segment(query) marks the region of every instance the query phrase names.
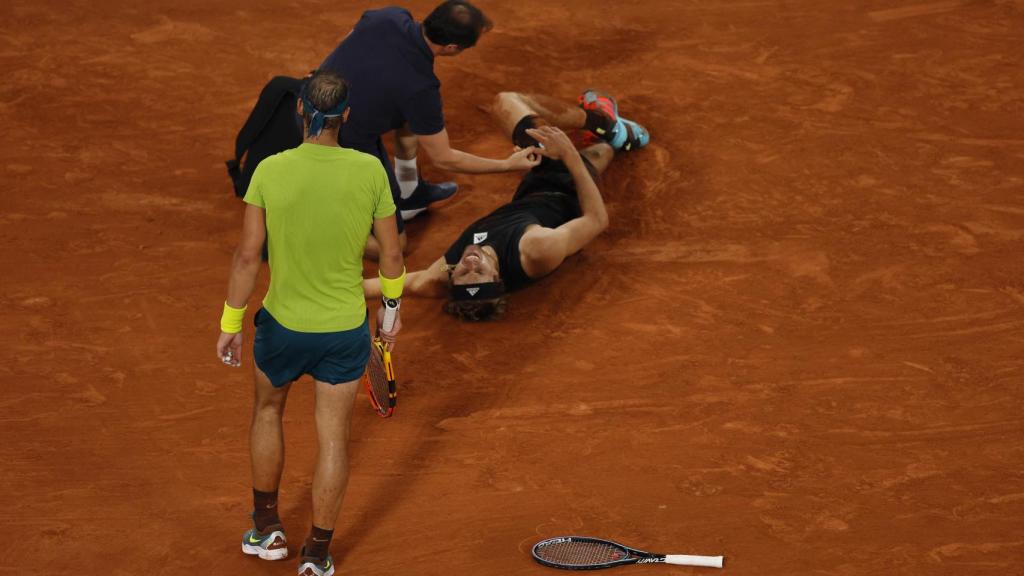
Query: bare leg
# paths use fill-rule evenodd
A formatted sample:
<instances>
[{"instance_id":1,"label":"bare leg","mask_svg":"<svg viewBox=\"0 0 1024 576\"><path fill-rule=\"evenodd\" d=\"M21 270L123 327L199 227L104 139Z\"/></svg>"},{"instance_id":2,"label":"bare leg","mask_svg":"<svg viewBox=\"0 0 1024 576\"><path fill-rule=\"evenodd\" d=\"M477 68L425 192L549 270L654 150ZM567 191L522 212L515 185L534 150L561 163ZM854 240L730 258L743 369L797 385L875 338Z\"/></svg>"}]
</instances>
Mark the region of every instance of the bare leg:
<instances>
[{"instance_id":1,"label":"bare leg","mask_svg":"<svg viewBox=\"0 0 1024 576\"><path fill-rule=\"evenodd\" d=\"M357 389L358 380L334 385L315 380L316 402L316 423L319 446L318 456L313 481L313 525L326 530L333 530L339 513L347 486L349 471L347 449L352 411Z\"/></svg>"},{"instance_id":2,"label":"bare leg","mask_svg":"<svg viewBox=\"0 0 1024 576\"><path fill-rule=\"evenodd\" d=\"M590 146L584 149L580 150L580 154L585 157L596 170L598 174L602 174L610 164L616 153L610 144L602 142Z\"/></svg>"},{"instance_id":3,"label":"bare leg","mask_svg":"<svg viewBox=\"0 0 1024 576\"><path fill-rule=\"evenodd\" d=\"M255 399L250 434L250 442L253 482L253 486L256 490L264 492L274 492L278 490L284 463L284 445L282 419L290 384L280 388L274 388L265 374L255 367Z\"/></svg>"},{"instance_id":4,"label":"bare leg","mask_svg":"<svg viewBox=\"0 0 1024 576\"><path fill-rule=\"evenodd\" d=\"M546 95L523 94L515 92L502 92L497 95L491 111L501 123L506 134L511 136L515 127L522 118L528 115L538 115L550 124L563 129L582 129L586 121L586 114L582 109ZM614 149L606 143L602 142L590 146L580 151L581 155L587 158L599 174L605 171L614 156Z\"/></svg>"},{"instance_id":5,"label":"bare leg","mask_svg":"<svg viewBox=\"0 0 1024 576\"><path fill-rule=\"evenodd\" d=\"M506 134L511 136L516 125L523 117L531 114L539 116L552 125L564 129L578 129L584 126L586 119L586 113L581 109L549 96L539 95L529 95L516 92L502 92L497 95L492 110L495 116L499 119Z\"/></svg>"},{"instance_id":6,"label":"bare leg","mask_svg":"<svg viewBox=\"0 0 1024 576\"><path fill-rule=\"evenodd\" d=\"M393 132L394 142L394 151L396 158L404 160L410 160L416 157L418 149L418 141L417 136L410 131L407 124L401 128L397 129ZM401 180L401 174L397 175Z\"/></svg>"},{"instance_id":7,"label":"bare leg","mask_svg":"<svg viewBox=\"0 0 1024 576\"><path fill-rule=\"evenodd\" d=\"M379 257L379 244L374 236L370 235L366 246L364 250L364 257L372 261L378 261ZM400 246L404 255L407 245L407 236L404 230L399 235L399 240Z\"/></svg>"}]
</instances>

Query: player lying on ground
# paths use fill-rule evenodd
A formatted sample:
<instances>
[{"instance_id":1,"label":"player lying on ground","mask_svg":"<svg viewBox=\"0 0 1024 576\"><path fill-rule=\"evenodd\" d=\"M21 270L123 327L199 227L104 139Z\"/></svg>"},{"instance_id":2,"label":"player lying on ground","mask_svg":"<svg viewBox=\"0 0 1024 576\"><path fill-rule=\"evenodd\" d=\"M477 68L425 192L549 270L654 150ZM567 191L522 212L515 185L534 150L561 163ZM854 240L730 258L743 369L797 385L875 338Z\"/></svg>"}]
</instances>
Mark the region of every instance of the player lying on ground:
<instances>
[{"instance_id":1,"label":"player lying on ground","mask_svg":"<svg viewBox=\"0 0 1024 576\"><path fill-rule=\"evenodd\" d=\"M501 315L506 305L505 292L519 289L551 273L569 256L579 251L607 227L608 219L598 183L600 175L608 166L617 150L637 150L648 143L649 135L642 126L618 116L617 104L611 97L594 91L587 91L580 98L580 107L573 107L549 97L508 92L497 95L493 110L517 147L524 148L541 144L544 161L524 176L511 201L470 225L441 257L430 268L408 274L406 292L424 296L447 297L446 310L464 320L482 320ZM587 129L590 139L598 141L577 152L563 129ZM379 280L365 280L364 287L369 297L380 294Z\"/></svg>"},{"instance_id":2,"label":"player lying on ground","mask_svg":"<svg viewBox=\"0 0 1024 576\"><path fill-rule=\"evenodd\" d=\"M419 180L416 157L419 146L424 149L434 165L444 170L462 173L488 173L525 170L537 164L530 151L523 150L503 159L484 158L452 148L445 125L439 81L434 72L435 57L455 56L474 46L482 34L491 28L491 23L481 11L465 0L447 0L436 7L421 23L415 21L407 10L395 7L366 11L351 31L322 63L320 69L338 72L351 86L351 113L340 133L341 144L378 157L387 170L394 200L400 209L397 219L401 241L405 245L404 222L424 210L432 202L449 197L457 191L455 183L432 184ZM393 169L381 137L393 131L396 160ZM371 237L367 256L374 257L377 243Z\"/></svg>"},{"instance_id":3,"label":"player lying on ground","mask_svg":"<svg viewBox=\"0 0 1024 576\"><path fill-rule=\"evenodd\" d=\"M395 208L384 170L376 157L338 146L338 133L346 107L347 86L337 74L319 71L306 83L298 105L304 124L304 144L267 158L256 169L246 194L242 240L236 250L216 354L227 364L240 366L243 316L261 265L260 251L265 238L269 237L270 288L255 319L254 361L255 399L250 435L254 498L253 527L243 535L242 551L269 560L283 559L289 554L276 502L284 458L282 416L291 383L306 373L313 376L316 400L315 419L319 448L312 486L312 529L302 549L298 573L303 576L329 576L335 572L328 550L348 480L347 446L353 402L370 354L368 315L362 287L362 258L370 226L380 244L380 276L386 295L400 297L404 276L404 265L395 222ZM397 319L392 330L380 334L391 346L402 324Z\"/></svg>"}]
</instances>

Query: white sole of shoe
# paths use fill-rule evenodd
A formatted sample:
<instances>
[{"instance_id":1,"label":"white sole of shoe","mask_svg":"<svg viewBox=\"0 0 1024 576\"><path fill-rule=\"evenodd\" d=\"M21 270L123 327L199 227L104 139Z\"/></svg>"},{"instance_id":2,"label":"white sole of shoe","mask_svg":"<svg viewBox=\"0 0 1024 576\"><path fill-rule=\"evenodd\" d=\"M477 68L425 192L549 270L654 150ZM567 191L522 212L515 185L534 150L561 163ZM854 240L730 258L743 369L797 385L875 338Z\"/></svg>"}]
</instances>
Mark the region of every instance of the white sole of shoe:
<instances>
[{"instance_id":1,"label":"white sole of shoe","mask_svg":"<svg viewBox=\"0 0 1024 576\"><path fill-rule=\"evenodd\" d=\"M288 555L288 552L287 548L282 548L270 550L265 549L258 546L252 546L242 543L242 552L248 555L255 555L264 560L268 560L272 561L286 559Z\"/></svg>"},{"instance_id":2,"label":"white sole of shoe","mask_svg":"<svg viewBox=\"0 0 1024 576\"><path fill-rule=\"evenodd\" d=\"M420 209L406 210L402 210L401 215L403 220L406 221L410 220L414 218L418 215L427 210L427 208L418 208Z\"/></svg>"},{"instance_id":3,"label":"white sole of shoe","mask_svg":"<svg viewBox=\"0 0 1024 576\"><path fill-rule=\"evenodd\" d=\"M299 576L315 575L320 573L319 569L312 564L304 564L299 567L298 572ZM330 568L326 572L322 572L323 576L333 576L335 572L333 563Z\"/></svg>"}]
</instances>

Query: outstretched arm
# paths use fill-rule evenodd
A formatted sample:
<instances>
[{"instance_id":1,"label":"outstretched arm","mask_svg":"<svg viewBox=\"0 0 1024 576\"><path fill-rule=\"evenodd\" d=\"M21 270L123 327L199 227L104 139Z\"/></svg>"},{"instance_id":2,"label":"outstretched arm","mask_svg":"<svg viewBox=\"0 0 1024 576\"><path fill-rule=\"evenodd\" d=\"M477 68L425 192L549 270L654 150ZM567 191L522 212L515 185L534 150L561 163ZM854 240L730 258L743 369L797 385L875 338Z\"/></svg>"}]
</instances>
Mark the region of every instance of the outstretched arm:
<instances>
[{"instance_id":1,"label":"outstretched arm","mask_svg":"<svg viewBox=\"0 0 1024 576\"><path fill-rule=\"evenodd\" d=\"M447 295L447 273L444 267L444 257L437 259L430 267L423 270L408 273L405 282L404 293L409 295L440 298ZM363 280L363 286L365 294L368 299L375 299L381 296L380 282L379 278L368 278Z\"/></svg>"},{"instance_id":2,"label":"outstretched arm","mask_svg":"<svg viewBox=\"0 0 1024 576\"><path fill-rule=\"evenodd\" d=\"M528 134L544 145L544 155L563 161L573 178L582 214L554 229L539 227L528 230L520 240L520 250L524 270L531 278L538 278L549 273L558 267L566 257L579 251L608 227L608 217L600 191L587 169L580 155L563 131L549 126L526 130Z\"/></svg>"},{"instance_id":3,"label":"outstretched arm","mask_svg":"<svg viewBox=\"0 0 1024 576\"><path fill-rule=\"evenodd\" d=\"M535 147L517 151L504 159L498 160L481 157L451 148L449 137L446 130L442 130L434 135L418 135L419 144L429 155L433 164L446 171L477 174L528 170L540 163L540 158Z\"/></svg>"}]
</instances>

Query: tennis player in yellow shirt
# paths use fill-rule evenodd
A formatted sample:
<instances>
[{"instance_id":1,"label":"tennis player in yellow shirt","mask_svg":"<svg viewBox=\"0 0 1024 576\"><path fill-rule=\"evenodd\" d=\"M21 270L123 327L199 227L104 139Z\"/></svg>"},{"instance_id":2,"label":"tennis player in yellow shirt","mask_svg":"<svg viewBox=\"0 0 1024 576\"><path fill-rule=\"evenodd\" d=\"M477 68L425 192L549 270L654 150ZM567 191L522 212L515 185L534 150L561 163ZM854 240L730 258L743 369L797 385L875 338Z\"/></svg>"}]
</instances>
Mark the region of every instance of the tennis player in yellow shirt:
<instances>
[{"instance_id":1,"label":"tennis player in yellow shirt","mask_svg":"<svg viewBox=\"0 0 1024 576\"><path fill-rule=\"evenodd\" d=\"M304 121L304 144L266 159L258 167L248 188L241 243L235 253L216 352L227 365L239 366L242 358L242 321L259 272L264 238L269 244L270 287L255 318L256 332L254 343L255 401L250 435L254 501L253 526L243 535L242 552L268 560L285 559L288 554L287 541L276 507L284 457L282 417L290 384L306 373L313 377L316 397L315 413L319 450L312 486L313 525L300 554L298 573L305 576L331 576L335 570L329 547L348 481L347 441L357 385L371 353L368 317L362 285L362 259L370 230L380 244L379 273L389 307L399 302L406 274L395 221L395 207L386 173L376 157L338 146L338 133L346 113L347 87L340 75L319 71L306 82L297 108ZM402 324L399 316L390 332L380 331L381 338L392 347ZM383 304L377 318L380 327Z\"/></svg>"}]
</instances>

